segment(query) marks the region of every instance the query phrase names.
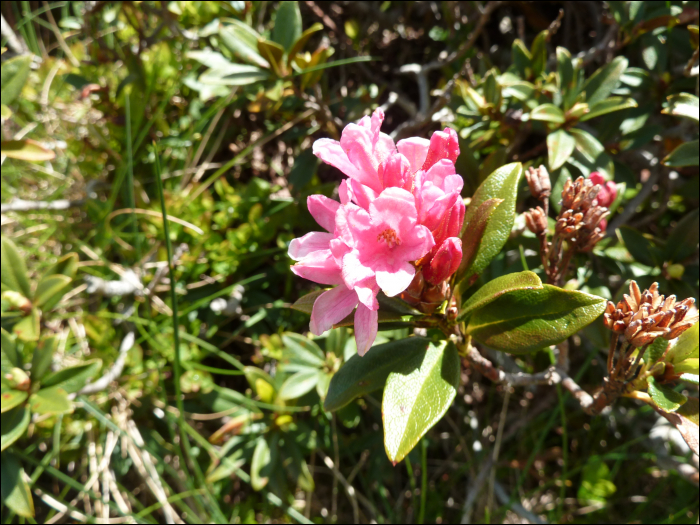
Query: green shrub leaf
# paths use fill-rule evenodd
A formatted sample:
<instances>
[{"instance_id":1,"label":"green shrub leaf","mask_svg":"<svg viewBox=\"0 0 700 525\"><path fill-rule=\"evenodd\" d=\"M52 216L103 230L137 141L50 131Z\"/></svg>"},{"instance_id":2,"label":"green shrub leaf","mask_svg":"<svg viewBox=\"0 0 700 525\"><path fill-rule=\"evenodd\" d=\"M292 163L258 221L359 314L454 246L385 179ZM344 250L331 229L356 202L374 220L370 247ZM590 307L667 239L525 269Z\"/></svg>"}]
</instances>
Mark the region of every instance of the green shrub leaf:
<instances>
[{"instance_id":1,"label":"green shrub leaf","mask_svg":"<svg viewBox=\"0 0 700 525\"><path fill-rule=\"evenodd\" d=\"M678 338L675 345L669 350L668 359L671 363L679 363L687 359L692 358L696 359L700 357L699 341L700 335L700 324L696 323L690 328L681 334Z\"/></svg>"},{"instance_id":2,"label":"green shrub leaf","mask_svg":"<svg viewBox=\"0 0 700 525\"><path fill-rule=\"evenodd\" d=\"M668 96L668 106L662 110L662 113L690 118L696 122L699 122L699 100L697 96L686 93L681 93L679 94Z\"/></svg>"},{"instance_id":3,"label":"green shrub leaf","mask_svg":"<svg viewBox=\"0 0 700 525\"><path fill-rule=\"evenodd\" d=\"M3 451L20 438L24 433L29 425L31 411L25 406L19 406L8 412L2 416L1 426L0 449Z\"/></svg>"},{"instance_id":4,"label":"green shrub leaf","mask_svg":"<svg viewBox=\"0 0 700 525\"><path fill-rule=\"evenodd\" d=\"M504 294L517 290L528 289L542 289L543 287L541 280L535 273L528 271L505 275L497 278L484 285L477 291L466 301L461 310L458 319L461 320L465 319L468 315L492 302Z\"/></svg>"},{"instance_id":5,"label":"green shrub leaf","mask_svg":"<svg viewBox=\"0 0 700 525\"><path fill-rule=\"evenodd\" d=\"M32 518L34 515L34 506L30 488L26 479L27 477L18 459L12 454L8 452L4 452L0 463L1 491L2 503L15 513L25 518Z\"/></svg>"},{"instance_id":6,"label":"green shrub leaf","mask_svg":"<svg viewBox=\"0 0 700 525\"><path fill-rule=\"evenodd\" d=\"M687 398L681 394L664 385L658 384L653 376L648 377L648 392L656 406L667 412L674 412L687 401Z\"/></svg>"},{"instance_id":7,"label":"green shrub leaf","mask_svg":"<svg viewBox=\"0 0 700 525\"><path fill-rule=\"evenodd\" d=\"M577 291L571 291L544 284L542 289L524 289L507 293L473 313L466 331L478 341L494 349L519 354L532 352L547 346L559 343L594 321L604 311L606 302L603 298Z\"/></svg>"},{"instance_id":8,"label":"green shrub leaf","mask_svg":"<svg viewBox=\"0 0 700 525\"><path fill-rule=\"evenodd\" d=\"M292 374L286 379L280 388L279 395L279 399L286 400L296 399L306 394L315 388L318 383L321 371L317 369L307 369Z\"/></svg>"},{"instance_id":9,"label":"green shrub leaf","mask_svg":"<svg viewBox=\"0 0 700 525\"><path fill-rule=\"evenodd\" d=\"M280 3L276 14L274 26L272 32L272 40L280 45L284 50L289 51L302 35L302 20L301 15L297 1L284 1Z\"/></svg>"},{"instance_id":10,"label":"green shrub leaf","mask_svg":"<svg viewBox=\"0 0 700 525\"><path fill-rule=\"evenodd\" d=\"M3 291L6 289L18 292L27 298L31 298L31 290L23 257L21 257L14 243L8 238L2 236L0 239L1 246L0 257L0 275Z\"/></svg>"},{"instance_id":11,"label":"green shrub leaf","mask_svg":"<svg viewBox=\"0 0 700 525\"><path fill-rule=\"evenodd\" d=\"M530 119L533 120L551 122L561 124L565 122L566 118L562 110L553 104L549 103L545 103L538 106L531 111L530 115Z\"/></svg>"},{"instance_id":12,"label":"green shrub leaf","mask_svg":"<svg viewBox=\"0 0 700 525\"><path fill-rule=\"evenodd\" d=\"M598 70L583 84L582 91L586 91L586 102L591 106L606 99L618 85L622 76L627 68L628 64L628 59L622 56L618 56L609 63Z\"/></svg>"},{"instance_id":13,"label":"green shrub leaf","mask_svg":"<svg viewBox=\"0 0 700 525\"><path fill-rule=\"evenodd\" d=\"M456 396L460 375L460 366L458 353L454 344L443 341L438 345L430 344L426 352L417 354L403 360L400 367L391 372L387 379L382 402L382 413L384 428L384 443L388 458L395 464L402 460L413 448L427 431L442 418Z\"/></svg>"},{"instance_id":14,"label":"green shrub leaf","mask_svg":"<svg viewBox=\"0 0 700 525\"><path fill-rule=\"evenodd\" d=\"M15 390L11 389L5 390L3 386L3 390L0 396L0 413L4 413L16 407L22 403L27 399L28 395L27 391Z\"/></svg>"},{"instance_id":15,"label":"green shrub leaf","mask_svg":"<svg viewBox=\"0 0 700 525\"><path fill-rule=\"evenodd\" d=\"M50 374L43 379L42 383L42 387L50 387L59 388L68 393L73 393L77 392L81 389L91 380L95 379L102 365L101 359L93 359L85 362L77 366L66 368Z\"/></svg>"},{"instance_id":16,"label":"green shrub leaf","mask_svg":"<svg viewBox=\"0 0 700 525\"><path fill-rule=\"evenodd\" d=\"M700 145L698 140L694 140L680 145L669 154L662 161L664 165L672 167L698 166L700 150L699 152Z\"/></svg>"},{"instance_id":17,"label":"green shrub leaf","mask_svg":"<svg viewBox=\"0 0 700 525\"><path fill-rule=\"evenodd\" d=\"M22 55L4 61L1 68L0 93L1 104L6 105L10 105L19 95L29 75L32 59L32 55Z\"/></svg>"},{"instance_id":18,"label":"green shrub leaf","mask_svg":"<svg viewBox=\"0 0 700 525\"><path fill-rule=\"evenodd\" d=\"M50 368L54 351L56 347L57 338L53 336L49 337L46 337L39 341L34 349L32 357L31 379L35 382L40 382Z\"/></svg>"},{"instance_id":19,"label":"green shrub leaf","mask_svg":"<svg viewBox=\"0 0 700 525\"><path fill-rule=\"evenodd\" d=\"M558 169L569 159L575 148L576 142L572 135L561 129L547 135L548 161L551 172Z\"/></svg>"},{"instance_id":20,"label":"green shrub leaf","mask_svg":"<svg viewBox=\"0 0 700 525\"><path fill-rule=\"evenodd\" d=\"M16 345L13 337L4 329L0 327L1 355L1 365L3 374L8 373L11 369L16 367L21 368L22 366L22 361L20 355L17 351Z\"/></svg>"},{"instance_id":21,"label":"green shrub leaf","mask_svg":"<svg viewBox=\"0 0 700 525\"><path fill-rule=\"evenodd\" d=\"M58 293L65 289L72 279L64 275L59 274L55 275L50 275L42 277L37 286L34 296L34 303L37 307L41 308Z\"/></svg>"},{"instance_id":22,"label":"green shrub leaf","mask_svg":"<svg viewBox=\"0 0 700 525\"><path fill-rule=\"evenodd\" d=\"M621 110L637 107L637 103L631 98L617 97L611 97L592 105L589 102L590 111L584 115L578 120L582 121L586 121L599 116Z\"/></svg>"},{"instance_id":23,"label":"green shrub leaf","mask_svg":"<svg viewBox=\"0 0 700 525\"><path fill-rule=\"evenodd\" d=\"M50 388L44 388L33 394L29 398L29 405L32 411L41 414L63 414L72 412L73 406L68 397L68 393L60 387L52 387Z\"/></svg>"}]
</instances>

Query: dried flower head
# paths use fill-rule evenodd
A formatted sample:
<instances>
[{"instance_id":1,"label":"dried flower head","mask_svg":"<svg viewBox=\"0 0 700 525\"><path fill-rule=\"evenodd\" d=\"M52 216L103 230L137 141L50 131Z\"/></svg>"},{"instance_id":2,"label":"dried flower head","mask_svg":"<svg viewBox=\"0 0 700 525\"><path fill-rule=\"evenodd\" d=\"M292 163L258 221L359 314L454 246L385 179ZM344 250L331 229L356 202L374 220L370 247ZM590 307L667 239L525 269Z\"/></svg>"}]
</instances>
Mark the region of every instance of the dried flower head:
<instances>
[{"instance_id":1,"label":"dried flower head","mask_svg":"<svg viewBox=\"0 0 700 525\"><path fill-rule=\"evenodd\" d=\"M536 235L540 235L547 232L548 225L547 218L543 209L539 206L532 209L525 213L525 219L527 228Z\"/></svg>"},{"instance_id":2,"label":"dried flower head","mask_svg":"<svg viewBox=\"0 0 700 525\"><path fill-rule=\"evenodd\" d=\"M601 225L602 221L609 215L609 209L597 205L596 199L601 187L590 180L580 177L575 181L567 180L562 191L562 209L557 219L555 230L558 235L576 244L579 251L589 251L604 237L605 232Z\"/></svg>"},{"instance_id":3,"label":"dried flower head","mask_svg":"<svg viewBox=\"0 0 700 525\"><path fill-rule=\"evenodd\" d=\"M658 337L662 337L668 340L675 338L698 322L698 309L694 306L695 301L692 297L676 303L676 297L672 295L666 298L658 293L658 283L653 283L650 288L641 293L636 281L631 281L630 286L630 294L625 296L616 306L613 302L608 302L604 318L605 327L621 335L633 346L639 348L651 343Z\"/></svg>"},{"instance_id":4,"label":"dried flower head","mask_svg":"<svg viewBox=\"0 0 700 525\"><path fill-rule=\"evenodd\" d=\"M544 166L540 165L536 170L532 166L525 174L531 193L537 200L546 200L551 194L551 183L549 174Z\"/></svg>"}]
</instances>

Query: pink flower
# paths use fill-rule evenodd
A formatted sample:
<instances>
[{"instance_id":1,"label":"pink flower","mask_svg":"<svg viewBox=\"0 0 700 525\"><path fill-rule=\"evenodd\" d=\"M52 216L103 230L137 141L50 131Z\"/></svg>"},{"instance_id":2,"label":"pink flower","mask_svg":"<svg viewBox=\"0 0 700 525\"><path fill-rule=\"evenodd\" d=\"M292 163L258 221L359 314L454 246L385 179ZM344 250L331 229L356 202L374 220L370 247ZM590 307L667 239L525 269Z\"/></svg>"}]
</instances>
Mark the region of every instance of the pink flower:
<instances>
[{"instance_id":1,"label":"pink flower","mask_svg":"<svg viewBox=\"0 0 700 525\"><path fill-rule=\"evenodd\" d=\"M351 250L343 256L342 269L343 279L348 287L373 289L374 284L388 296L395 296L406 289L415 275L415 268L410 262L415 261L427 254L434 245L434 239L428 228L418 223L418 216L413 195L407 191L400 188L386 188L369 206L369 211L363 209L350 203L343 206L337 214L336 225L342 240ZM371 295L369 290L363 293Z\"/></svg>"},{"instance_id":2,"label":"pink flower","mask_svg":"<svg viewBox=\"0 0 700 525\"><path fill-rule=\"evenodd\" d=\"M458 268L462 258L462 243L460 239L456 237L450 237L443 242L438 248L428 263L424 266L423 273L425 280L431 284L437 285L449 278Z\"/></svg>"},{"instance_id":3,"label":"pink flower","mask_svg":"<svg viewBox=\"0 0 700 525\"><path fill-rule=\"evenodd\" d=\"M617 196L617 188L615 183L611 181L606 181L604 177L598 172L592 172L589 177L593 183L601 187L597 197L598 206L608 207L609 208L615 200Z\"/></svg>"}]
</instances>

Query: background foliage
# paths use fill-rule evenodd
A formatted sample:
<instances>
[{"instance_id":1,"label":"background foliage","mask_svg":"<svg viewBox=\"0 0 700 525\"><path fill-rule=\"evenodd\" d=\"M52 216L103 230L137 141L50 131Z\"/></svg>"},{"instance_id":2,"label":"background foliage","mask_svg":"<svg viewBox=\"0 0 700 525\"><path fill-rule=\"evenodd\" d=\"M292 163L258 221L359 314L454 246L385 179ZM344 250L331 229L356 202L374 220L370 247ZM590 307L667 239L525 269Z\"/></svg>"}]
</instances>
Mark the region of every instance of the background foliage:
<instances>
[{"instance_id":1,"label":"background foliage","mask_svg":"<svg viewBox=\"0 0 700 525\"><path fill-rule=\"evenodd\" d=\"M698 297L698 2L41 2L3 2L2 124L2 367L2 519L7 522L87 521L119 516L131 522L371 521L382 522L640 521L697 523L697 459L649 407L627 398L603 416L591 418L561 388L497 386L465 366L455 404L402 462L393 467L383 450L381 393L366 394L332 414L321 407L332 376L356 351L350 330L340 326L321 338L306 338L309 316L288 307L315 287L291 275L286 249L291 239L316 228L304 204L309 193L334 194L341 174L310 154L313 139L338 136L342 127L380 105L386 112L385 130L397 138L428 134L446 124L459 132L461 153L457 165L468 198L491 172L509 162L548 166L554 185L551 204L556 211L565 179L598 171L619 189L606 237L591 254L579 254L564 287L618 301L631 278L682 298ZM521 178L514 199L497 207L517 212L514 227L491 232L506 244L499 254L475 253L473 266L481 284L514 272L539 269L538 243L521 214L535 202ZM608 338L600 319L570 340L573 373L586 389L601 384ZM547 352L515 357L495 352L490 356L507 371L540 371L551 363ZM398 360L413 351L398 343L409 331L397 325L380 332L376 342L396 344ZM697 386L685 385L685 394L697 398ZM474 195L477 204L493 196Z\"/></svg>"}]
</instances>

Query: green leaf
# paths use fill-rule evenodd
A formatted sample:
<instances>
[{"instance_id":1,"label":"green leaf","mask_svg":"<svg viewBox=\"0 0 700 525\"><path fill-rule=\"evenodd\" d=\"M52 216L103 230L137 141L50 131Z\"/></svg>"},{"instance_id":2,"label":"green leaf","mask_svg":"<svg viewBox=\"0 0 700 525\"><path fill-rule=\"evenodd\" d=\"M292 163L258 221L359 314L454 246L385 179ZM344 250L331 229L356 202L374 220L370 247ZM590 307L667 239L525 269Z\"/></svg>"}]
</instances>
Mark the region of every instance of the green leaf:
<instances>
[{"instance_id":1,"label":"green leaf","mask_svg":"<svg viewBox=\"0 0 700 525\"><path fill-rule=\"evenodd\" d=\"M599 456L593 456L587 462L582 473L582 481L577 493L577 497L584 502L590 502L605 503L606 499L616 492L616 487L611 481L612 476L609 469Z\"/></svg>"},{"instance_id":2,"label":"green leaf","mask_svg":"<svg viewBox=\"0 0 700 525\"><path fill-rule=\"evenodd\" d=\"M32 59L32 55L23 55L9 59L2 63L1 71L0 90L0 103L4 105L10 105L19 95L29 75Z\"/></svg>"},{"instance_id":3,"label":"green leaf","mask_svg":"<svg viewBox=\"0 0 700 525\"><path fill-rule=\"evenodd\" d=\"M564 290L550 285L543 285L543 289L530 289L518 290L505 294L475 312L471 317L466 332L480 342L495 349L517 354L533 352L544 347L559 343L594 321L604 311L606 302L603 298L577 291Z\"/></svg>"},{"instance_id":4,"label":"green leaf","mask_svg":"<svg viewBox=\"0 0 700 525\"><path fill-rule=\"evenodd\" d=\"M8 238L2 236L0 239L1 248L0 255L0 278L3 289L12 290L20 293L27 298L31 298L31 290L23 257L21 257L14 243Z\"/></svg>"},{"instance_id":5,"label":"green leaf","mask_svg":"<svg viewBox=\"0 0 700 525\"><path fill-rule=\"evenodd\" d=\"M259 397L262 402L268 403L272 403L277 394L277 392L274 379L266 372L258 367L250 366L246 366L244 369L244 374L254 393Z\"/></svg>"},{"instance_id":6,"label":"green leaf","mask_svg":"<svg viewBox=\"0 0 700 525\"><path fill-rule=\"evenodd\" d=\"M20 406L3 415L1 423L0 450L3 451L19 439L25 433L30 421L30 410L25 406Z\"/></svg>"},{"instance_id":7,"label":"green leaf","mask_svg":"<svg viewBox=\"0 0 700 525\"><path fill-rule=\"evenodd\" d=\"M544 103L533 109L530 114L530 120L534 120L550 122L562 124L566 121L565 115L562 110L553 104L549 103Z\"/></svg>"},{"instance_id":8,"label":"green leaf","mask_svg":"<svg viewBox=\"0 0 700 525\"><path fill-rule=\"evenodd\" d=\"M33 307L30 313L13 326L13 333L20 339L25 342L32 341L36 341L39 339L40 331L40 311Z\"/></svg>"},{"instance_id":9,"label":"green leaf","mask_svg":"<svg viewBox=\"0 0 700 525\"><path fill-rule=\"evenodd\" d=\"M532 67L534 76L536 77L543 73L547 62L547 53L546 44L549 31L547 30L542 30L535 38L531 49L532 59Z\"/></svg>"},{"instance_id":10,"label":"green leaf","mask_svg":"<svg viewBox=\"0 0 700 525\"><path fill-rule=\"evenodd\" d=\"M293 309L306 313L310 315L312 313L313 305L316 299L327 290L318 290L305 295L298 299L295 303L290 306Z\"/></svg>"},{"instance_id":11,"label":"green leaf","mask_svg":"<svg viewBox=\"0 0 700 525\"><path fill-rule=\"evenodd\" d=\"M20 354L17 351L14 339L6 330L0 327L1 347L1 366L3 374L15 367L22 368L22 362Z\"/></svg>"},{"instance_id":12,"label":"green leaf","mask_svg":"<svg viewBox=\"0 0 700 525\"><path fill-rule=\"evenodd\" d=\"M690 328L681 334L678 338L675 344L670 350L668 356L668 360L672 363L679 363L689 358L699 358L700 356L699 342L700 336L700 324L696 323Z\"/></svg>"},{"instance_id":13,"label":"green leaf","mask_svg":"<svg viewBox=\"0 0 700 525\"><path fill-rule=\"evenodd\" d=\"M289 50L287 64L290 69L292 62L297 54L301 52L301 51L308 41L311 36L315 33L323 29L323 25L317 22L313 24L310 28L303 32L293 45L291 49Z\"/></svg>"},{"instance_id":14,"label":"green leaf","mask_svg":"<svg viewBox=\"0 0 700 525\"><path fill-rule=\"evenodd\" d=\"M700 373L700 359L696 358L689 358L679 363L674 366L674 373L681 375L686 374L696 374Z\"/></svg>"},{"instance_id":15,"label":"green leaf","mask_svg":"<svg viewBox=\"0 0 700 525\"><path fill-rule=\"evenodd\" d=\"M575 149L576 143L575 139L563 129L560 129L547 135L548 160L550 169L552 171L559 169L569 158Z\"/></svg>"},{"instance_id":16,"label":"green leaf","mask_svg":"<svg viewBox=\"0 0 700 525\"><path fill-rule=\"evenodd\" d=\"M58 274L56 275L50 275L42 277L37 286L34 296L34 304L40 308L48 301L61 291L65 289L72 279L67 276Z\"/></svg>"},{"instance_id":17,"label":"green leaf","mask_svg":"<svg viewBox=\"0 0 700 525\"><path fill-rule=\"evenodd\" d=\"M522 41L518 39L515 39L512 45L512 61L521 77L526 78L528 77L528 68L531 73L532 66L532 56L530 52Z\"/></svg>"},{"instance_id":18,"label":"green leaf","mask_svg":"<svg viewBox=\"0 0 700 525\"><path fill-rule=\"evenodd\" d=\"M52 160L56 157L54 151L47 149L39 143L31 139L24 139L22 140L9 140L0 142L0 153L5 156L15 159L36 162Z\"/></svg>"},{"instance_id":19,"label":"green leaf","mask_svg":"<svg viewBox=\"0 0 700 525\"><path fill-rule=\"evenodd\" d=\"M461 281L466 275L471 273L471 268L478 255L484 239L484 234L489 223L498 206L503 202L503 199L497 199L493 198L485 201L477 208L476 212L470 219L469 226L464 231L462 238L462 244L463 256L456 274L456 278L457 282Z\"/></svg>"},{"instance_id":20,"label":"green leaf","mask_svg":"<svg viewBox=\"0 0 700 525\"><path fill-rule=\"evenodd\" d=\"M285 72L283 62L283 58L285 50L282 46L272 41L269 41L262 38L258 40L258 50L261 56L269 62L275 74L280 77L284 76Z\"/></svg>"},{"instance_id":21,"label":"green leaf","mask_svg":"<svg viewBox=\"0 0 700 525\"><path fill-rule=\"evenodd\" d=\"M527 271L517 273L509 274L497 278L484 285L467 300L461 309L458 320L463 320L470 314L476 310L483 307L492 302L504 294L517 290L528 289L542 289L543 287L541 280L534 272Z\"/></svg>"},{"instance_id":22,"label":"green leaf","mask_svg":"<svg viewBox=\"0 0 700 525\"><path fill-rule=\"evenodd\" d=\"M228 19L229 24L220 29L219 34L222 44L232 53L247 63L267 69L270 65L258 52L258 40L260 36L256 31L243 22L233 19Z\"/></svg>"},{"instance_id":23,"label":"green leaf","mask_svg":"<svg viewBox=\"0 0 700 525\"><path fill-rule=\"evenodd\" d=\"M646 353L645 360L651 365L655 363L661 359L665 353L668 347L669 342L665 339L661 337L657 337L649 347Z\"/></svg>"},{"instance_id":24,"label":"green leaf","mask_svg":"<svg viewBox=\"0 0 700 525\"><path fill-rule=\"evenodd\" d=\"M582 89L586 94L586 102L591 106L606 99L619 84L620 80L628 65L628 59L622 56L618 56L609 63L598 70L584 83Z\"/></svg>"},{"instance_id":25,"label":"green leaf","mask_svg":"<svg viewBox=\"0 0 700 525\"><path fill-rule=\"evenodd\" d=\"M263 434L258 439L253 454L251 462L251 485L254 490L259 491L263 489L269 482L269 473L265 472L268 468L271 462L271 453L270 448Z\"/></svg>"},{"instance_id":26,"label":"green leaf","mask_svg":"<svg viewBox=\"0 0 700 525\"><path fill-rule=\"evenodd\" d=\"M662 113L671 115L687 117L697 122L699 121L699 100L697 96L686 93L681 93L679 94L668 96L668 106L662 110Z\"/></svg>"},{"instance_id":27,"label":"green leaf","mask_svg":"<svg viewBox=\"0 0 700 525\"><path fill-rule=\"evenodd\" d=\"M456 395L460 377L460 364L457 350L453 343L444 341L438 345L430 344L426 352L417 354L404 360L400 367L391 372L387 379L382 402L382 415L384 430L384 443L388 458L395 464L402 460L414 447L428 430L440 420L449 408Z\"/></svg>"},{"instance_id":28,"label":"green leaf","mask_svg":"<svg viewBox=\"0 0 700 525\"><path fill-rule=\"evenodd\" d=\"M687 402L687 398L681 394L664 385L658 384L653 376L648 376L648 392L656 406L667 412L674 412L682 405Z\"/></svg>"},{"instance_id":29,"label":"green leaf","mask_svg":"<svg viewBox=\"0 0 700 525\"><path fill-rule=\"evenodd\" d=\"M621 110L637 107L637 103L631 98L619 97L611 97L604 100L593 105L588 104L591 110L579 119L581 121L586 121L599 116Z\"/></svg>"},{"instance_id":30,"label":"green leaf","mask_svg":"<svg viewBox=\"0 0 700 525\"><path fill-rule=\"evenodd\" d=\"M581 154L577 160L585 165L588 172L599 171L608 180L613 180L614 176L614 167L612 159L608 156L602 144L591 134L583 130L577 128L573 128L569 130L576 142L576 148L575 153Z\"/></svg>"},{"instance_id":31,"label":"green leaf","mask_svg":"<svg viewBox=\"0 0 700 525\"><path fill-rule=\"evenodd\" d=\"M73 409L73 405L69 399L66 391L59 387L53 387L49 388L44 388L33 394L29 398L29 405L33 412L40 414L60 414L71 413Z\"/></svg>"},{"instance_id":32,"label":"green leaf","mask_svg":"<svg viewBox=\"0 0 700 525\"><path fill-rule=\"evenodd\" d=\"M306 394L315 388L319 380L320 371L315 368L302 370L296 373L287 378L280 388L279 395L279 399L286 400L296 399Z\"/></svg>"},{"instance_id":33,"label":"green leaf","mask_svg":"<svg viewBox=\"0 0 700 525\"><path fill-rule=\"evenodd\" d=\"M654 240L648 238L636 230L626 226L622 226L618 231L627 249L635 259L645 265L654 267L663 265L663 253L661 249Z\"/></svg>"},{"instance_id":34,"label":"green leaf","mask_svg":"<svg viewBox=\"0 0 700 525\"><path fill-rule=\"evenodd\" d=\"M574 82L575 78L573 65L570 52L565 47L556 47L557 67L557 86L562 95L566 95L574 88ZM569 98L564 96L565 100ZM566 105L564 109L568 109Z\"/></svg>"},{"instance_id":35,"label":"green leaf","mask_svg":"<svg viewBox=\"0 0 700 525\"><path fill-rule=\"evenodd\" d=\"M40 382L46 373L50 368L54 351L56 347L57 338L53 336L51 337L46 337L39 341L34 350L32 357L31 379L35 382Z\"/></svg>"},{"instance_id":36,"label":"green leaf","mask_svg":"<svg viewBox=\"0 0 700 525\"><path fill-rule=\"evenodd\" d=\"M677 224L670 234L666 242L665 253L665 261L679 262L694 254L698 248L698 240L700 236L700 210L695 209L683 217Z\"/></svg>"},{"instance_id":37,"label":"green leaf","mask_svg":"<svg viewBox=\"0 0 700 525\"><path fill-rule=\"evenodd\" d=\"M662 163L667 166L674 167L697 166L699 162L700 145L698 140L694 140L680 145L663 159Z\"/></svg>"},{"instance_id":38,"label":"green leaf","mask_svg":"<svg viewBox=\"0 0 700 525\"><path fill-rule=\"evenodd\" d=\"M281 45L284 50L290 50L294 44L299 40L302 34L302 22L301 15L297 1L282 1L280 4L276 14L275 21L271 36L273 41Z\"/></svg>"},{"instance_id":39,"label":"green leaf","mask_svg":"<svg viewBox=\"0 0 700 525\"><path fill-rule=\"evenodd\" d=\"M27 477L18 459L12 454L8 452L3 452L0 464L1 491L2 503L15 513L25 518L32 518L34 515L34 506L30 488L26 479Z\"/></svg>"},{"instance_id":40,"label":"green leaf","mask_svg":"<svg viewBox=\"0 0 700 525\"><path fill-rule=\"evenodd\" d=\"M698 374L684 373L680 375L680 379L686 382L696 385L700 384L700 377Z\"/></svg>"},{"instance_id":41,"label":"green leaf","mask_svg":"<svg viewBox=\"0 0 700 525\"><path fill-rule=\"evenodd\" d=\"M3 390L0 396L0 413L4 413L16 407L25 401L29 394L25 391L17 390Z\"/></svg>"},{"instance_id":42,"label":"green leaf","mask_svg":"<svg viewBox=\"0 0 700 525\"><path fill-rule=\"evenodd\" d=\"M412 359L417 355L425 353L430 343L428 339L417 337L408 338L374 346L364 356L354 355L348 360L332 378L324 404L324 411L334 411L340 409L356 398L384 387L389 373L399 368L404 361Z\"/></svg>"},{"instance_id":43,"label":"green leaf","mask_svg":"<svg viewBox=\"0 0 700 525\"><path fill-rule=\"evenodd\" d=\"M243 86L266 80L269 76L268 72L255 66L240 64L232 64L230 68L224 71L220 70L206 70L198 79L202 84L221 86Z\"/></svg>"},{"instance_id":44,"label":"green leaf","mask_svg":"<svg viewBox=\"0 0 700 525\"><path fill-rule=\"evenodd\" d=\"M102 365L101 359L93 359L76 366L62 369L45 377L42 382L42 387L50 387L59 388L68 393L75 393L82 389L90 380L95 379Z\"/></svg>"},{"instance_id":45,"label":"green leaf","mask_svg":"<svg viewBox=\"0 0 700 525\"><path fill-rule=\"evenodd\" d=\"M535 90L535 86L529 82L525 81L519 81L505 85L502 93L505 98L511 97L524 102L532 98Z\"/></svg>"},{"instance_id":46,"label":"green leaf","mask_svg":"<svg viewBox=\"0 0 700 525\"><path fill-rule=\"evenodd\" d=\"M292 363L303 364L309 366L318 368L324 366L325 362L325 356L317 344L305 337L298 334L290 333L286 333L282 335L282 340L285 346L286 353Z\"/></svg>"},{"instance_id":47,"label":"green leaf","mask_svg":"<svg viewBox=\"0 0 700 525\"><path fill-rule=\"evenodd\" d=\"M61 274L70 277L71 279L75 278L78 266L79 258L77 253L70 253L61 257L45 271L45 275L50 275Z\"/></svg>"},{"instance_id":48,"label":"green leaf","mask_svg":"<svg viewBox=\"0 0 700 525\"><path fill-rule=\"evenodd\" d=\"M460 279L468 278L481 273L490 263L493 258L501 251L510 234L515 218L515 208L518 186L522 173L522 165L518 163L513 163L500 167L485 179L476 191L469 206L466 211L462 235L464 241L467 230L475 226L471 221L476 221L480 206L490 199L499 199L503 201L489 216L478 246L477 252L464 275L458 274Z\"/></svg>"}]
</instances>

